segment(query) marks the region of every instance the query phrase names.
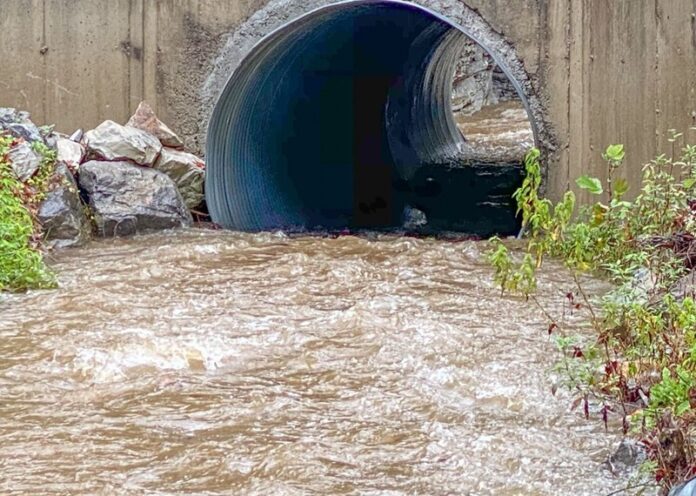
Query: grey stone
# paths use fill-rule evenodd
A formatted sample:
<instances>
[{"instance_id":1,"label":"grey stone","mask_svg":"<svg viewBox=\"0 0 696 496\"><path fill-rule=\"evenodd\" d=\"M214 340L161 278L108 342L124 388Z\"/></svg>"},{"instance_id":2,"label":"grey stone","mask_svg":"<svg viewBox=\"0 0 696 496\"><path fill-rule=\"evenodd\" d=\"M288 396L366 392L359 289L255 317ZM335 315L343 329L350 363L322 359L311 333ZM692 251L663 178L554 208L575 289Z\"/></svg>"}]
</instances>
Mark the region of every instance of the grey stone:
<instances>
[{"instance_id":1,"label":"grey stone","mask_svg":"<svg viewBox=\"0 0 696 496\"><path fill-rule=\"evenodd\" d=\"M692 479L683 484L679 485L675 487L670 491L669 496L696 496L696 479Z\"/></svg>"},{"instance_id":2,"label":"grey stone","mask_svg":"<svg viewBox=\"0 0 696 496\"><path fill-rule=\"evenodd\" d=\"M73 172L77 171L85 156L85 149L83 145L70 139L58 137L56 139L55 147L57 154L57 161L65 164Z\"/></svg>"},{"instance_id":3,"label":"grey stone","mask_svg":"<svg viewBox=\"0 0 696 496\"><path fill-rule=\"evenodd\" d=\"M51 124L53 125L45 125L38 127L40 134L45 142L49 136L50 136L54 134L55 125Z\"/></svg>"},{"instance_id":4,"label":"grey stone","mask_svg":"<svg viewBox=\"0 0 696 496\"><path fill-rule=\"evenodd\" d=\"M615 474L625 473L634 471L645 461L647 457L645 448L641 444L634 440L628 439L624 439L619 445L617 449L609 458L605 463L611 472Z\"/></svg>"},{"instance_id":5,"label":"grey stone","mask_svg":"<svg viewBox=\"0 0 696 496\"><path fill-rule=\"evenodd\" d=\"M33 150L31 144L25 141L22 141L10 149L8 156L12 166L13 171L16 177L23 182L28 180L36 173L40 166L43 158L40 154Z\"/></svg>"},{"instance_id":6,"label":"grey stone","mask_svg":"<svg viewBox=\"0 0 696 496\"><path fill-rule=\"evenodd\" d=\"M142 130L131 127L123 126L112 121L107 120L94 129L85 133L83 141L87 149L88 157L94 159L102 159L110 161L117 161L128 160L143 166L152 166L160 154L162 147L161 143L152 135Z\"/></svg>"},{"instance_id":7,"label":"grey stone","mask_svg":"<svg viewBox=\"0 0 696 496\"><path fill-rule=\"evenodd\" d=\"M30 116L27 112L19 111L13 108L0 108L0 129L4 130L14 137L22 138L29 142L45 141L38 127L30 120Z\"/></svg>"},{"instance_id":8,"label":"grey stone","mask_svg":"<svg viewBox=\"0 0 696 496\"><path fill-rule=\"evenodd\" d=\"M154 168L164 173L174 181L188 208L193 209L201 205L204 199L205 163L199 158L192 154L165 147L155 164Z\"/></svg>"},{"instance_id":9,"label":"grey stone","mask_svg":"<svg viewBox=\"0 0 696 496\"><path fill-rule=\"evenodd\" d=\"M425 227L428 222L426 214L420 210L416 208L407 205L404 209L402 216L402 225L405 230L410 231L417 231Z\"/></svg>"},{"instance_id":10,"label":"grey stone","mask_svg":"<svg viewBox=\"0 0 696 496\"><path fill-rule=\"evenodd\" d=\"M132 127L145 131L154 136L165 146L172 148L183 148L183 141L168 126L158 119L153 109L145 102L141 102L138 107L135 113L130 119L126 125Z\"/></svg>"},{"instance_id":11,"label":"grey stone","mask_svg":"<svg viewBox=\"0 0 696 496\"><path fill-rule=\"evenodd\" d=\"M89 240L91 232L91 225L84 211L77 184L71 172L65 164L59 163L56 168L53 185L40 205L37 217L43 228L45 242L52 248L64 248L84 245Z\"/></svg>"},{"instance_id":12,"label":"grey stone","mask_svg":"<svg viewBox=\"0 0 696 496\"><path fill-rule=\"evenodd\" d=\"M69 139L76 142L81 142L82 139L84 135L84 133L82 129L78 129L71 135L70 135Z\"/></svg>"},{"instance_id":13,"label":"grey stone","mask_svg":"<svg viewBox=\"0 0 696 496\"><path fill-rule=\"evenodd\" d=\"M696 298L696 272L691 271L674 284L670 289L670 293L678 300L683 300L688 297Z\"/></svg>"},{"instance_id":14,"label":"grey stone","mask_svg":"<svg viewBox=\"0 0 696 496\"><path fill-rule=\"evenodd\" d=\"M468 115L478 112L483 107L518 98L516 91L509 79L496 64L490 55L480 46L472 40L468 40L464 45L461 57L456 66L452 90L452 111Z\"/></svg>"},{"instance_id":15,"label":"grey stone","mask_svg":"<svg viewBox=\"0 0 696 496\"><path fill-rule=\"evenodd\" d=\"M89 161L80 166L80 185L87 194L99 235L107 237L116 236L125 236L143 232L189 226L192 224L192 217L174 183L167 175L154 169L139 167L124 161L115 162Z\"/></svg>"}]
</instances>

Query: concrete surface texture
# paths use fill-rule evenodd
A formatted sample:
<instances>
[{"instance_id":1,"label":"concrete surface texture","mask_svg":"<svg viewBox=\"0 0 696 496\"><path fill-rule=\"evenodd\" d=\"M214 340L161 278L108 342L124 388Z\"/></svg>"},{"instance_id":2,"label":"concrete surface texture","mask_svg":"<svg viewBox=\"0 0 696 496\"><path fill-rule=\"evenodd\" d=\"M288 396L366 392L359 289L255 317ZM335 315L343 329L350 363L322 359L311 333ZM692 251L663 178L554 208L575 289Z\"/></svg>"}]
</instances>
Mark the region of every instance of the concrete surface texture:
<instances>
[{"instance_id":1,"label":"concrete surface texture","mask_svg":"<svg viewBox=\"0 0 696 496\"><path fill-rule=\"evenodd\" d=\"M668 129L688 130L696 121L696 2L689 0L417 0L420 4L453 20L481 39L519 81L528 99L542 148L549 150L548 192L557 197L580 174L604 175L600 152L611 142L625 143L629 154L629 167L625 172L635 190L638 184L642 165L659 151L669 151ZM107 119L125 122L141 100L148 100L160 116L185 138L187 147L202 150L208 113L229 73L266 33L331 0L0 0L0 44L3 48L3 70L0 76L0 106L14 106L29 110L36 122L56 123L58 130L69 132L78 127L90 128Z\"/></svg>"}]
</instances>

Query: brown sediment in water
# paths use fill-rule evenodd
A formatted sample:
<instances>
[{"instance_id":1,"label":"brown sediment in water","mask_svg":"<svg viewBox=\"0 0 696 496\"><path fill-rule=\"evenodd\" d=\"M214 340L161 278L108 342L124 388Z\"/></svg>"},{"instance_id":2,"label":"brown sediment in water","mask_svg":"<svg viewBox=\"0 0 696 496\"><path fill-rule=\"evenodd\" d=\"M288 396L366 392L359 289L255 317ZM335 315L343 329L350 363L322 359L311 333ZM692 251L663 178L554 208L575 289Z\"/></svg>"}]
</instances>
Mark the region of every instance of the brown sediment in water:
<instances>
[{"instance_id":1,"label":"brown sediment in water","mask_svg":"<svg viewBox=\"0 0 696 496\"><path fill-rule=\"evenodd\" d=\"M459 113L454 114L457 125L467 141L467 146L463 149L466 159L484 162L521 163L528 150L534 146L534 137L528 114L520 100L512 100L484 107L479 111L470 115Z\"/></svg>"},{"instance_id":2,"label":"brown sediment in water","mask_svg":"<svg viewBox=\"0 0 696 496\"><path fill-rule=\"evenodd\" d=\"M528 303L499 297L483 254L486 244L388 236L321 238L190 230L176 233L106 241L59 255L55 265L61 279L60 291L6 297L0 304L0 494L126 494L451 494L600 495L626 484L600 467L619 438L597 421L588 421L569 409L568 395L552 396L549 370L556 357L542 317ZM550 265L542 276L542 293L554 295L572 284L570 276Z\"/></svg>"}]
</instances>

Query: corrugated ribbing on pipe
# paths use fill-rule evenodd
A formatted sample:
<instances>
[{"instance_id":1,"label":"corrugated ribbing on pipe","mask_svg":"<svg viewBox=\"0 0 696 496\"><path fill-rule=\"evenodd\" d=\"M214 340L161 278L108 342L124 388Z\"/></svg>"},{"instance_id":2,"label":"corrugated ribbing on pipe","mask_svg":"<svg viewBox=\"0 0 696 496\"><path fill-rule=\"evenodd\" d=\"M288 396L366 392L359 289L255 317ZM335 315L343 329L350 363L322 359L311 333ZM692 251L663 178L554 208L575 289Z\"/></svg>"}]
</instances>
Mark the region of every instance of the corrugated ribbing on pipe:
<instances>
[{"instance_id":1,"label":"corrugated ribbing on pipe","mask_svg":"<svg viewBox=\"0 0 696 496\"><path fill-rule=\"evenodd\" d=\"M316 11L267 36L235 71L221 95L211 118L207 143L207 202L214 221L227 228L245 230L383 227L397 224L404 205L395 184L409 179L423 165L443 164L455 159L462 138L453 120L449 103L453 73L465 36L460 30L422 8L402 2L388 1L346 2Z\"/></svg>"}]
</instances>

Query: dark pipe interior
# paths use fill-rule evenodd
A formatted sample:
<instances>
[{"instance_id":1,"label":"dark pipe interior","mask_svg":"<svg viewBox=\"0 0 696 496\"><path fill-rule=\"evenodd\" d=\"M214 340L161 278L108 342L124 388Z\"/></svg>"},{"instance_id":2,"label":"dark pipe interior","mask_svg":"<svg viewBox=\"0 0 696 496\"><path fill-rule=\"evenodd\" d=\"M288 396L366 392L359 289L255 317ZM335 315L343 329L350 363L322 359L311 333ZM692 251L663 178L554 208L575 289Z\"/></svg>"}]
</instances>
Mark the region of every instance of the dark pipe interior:
<instances>
[{"instance_id":1,"label":"dark pipe interior","mask_svg":"<svg viewBox=\"0 0 696 496\"><path fill-rule=\"evenodd\" d=\"M207 202L214 221L225 227L239 230L377 228L398 227L406 203L431 212L450 210L456 203L459 222L440 227L482 234L516 229L515 211L506 211L502 219L492 219L485 206L489 196L511 193L489 174L481 180L472 170L448 167L457 162L458 145L463 139L454 122L450 108L451 83L455 64L466 37L460 30L424 10L404 3L371 1L336 6L313 13L272 34L257 46L232 76L220 98L210 121L207 156L208 165ZM445 186L452 180L458 181L457 190Z\"/></svg>"}]
</instances>

